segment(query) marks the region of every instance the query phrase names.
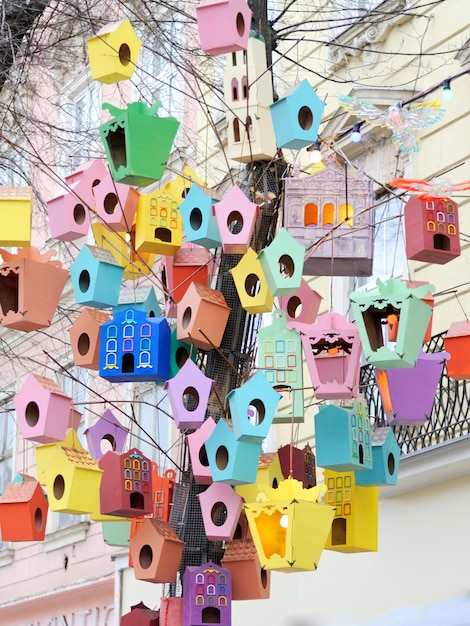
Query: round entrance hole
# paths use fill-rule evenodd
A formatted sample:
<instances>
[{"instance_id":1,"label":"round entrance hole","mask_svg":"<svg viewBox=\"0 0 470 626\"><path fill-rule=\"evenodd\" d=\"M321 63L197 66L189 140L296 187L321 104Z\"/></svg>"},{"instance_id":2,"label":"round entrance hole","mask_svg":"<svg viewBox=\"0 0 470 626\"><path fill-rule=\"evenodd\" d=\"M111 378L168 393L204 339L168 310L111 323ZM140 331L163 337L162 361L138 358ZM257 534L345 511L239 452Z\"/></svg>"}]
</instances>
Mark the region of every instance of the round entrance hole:
<instances>
[{"instance_id":1,"label":"round entrance hole","mask_svg":"<svg viewBox=\"0 0 470 626\"><path fill-rule=\"evenodd\" d=\"M139 561L140 565L143 569L147 569L151 566L153 559L153 551L150 545L146 544L140 549L139 555Z\"/></svg>"},{"instance_id":2,"label":"round entrance hole","mask_svg":"<svg viewBox=\"0 0 470 626\"><path fill-rule=\"evenodd\" d=\"M42 511L40 508L36 508L34 516L34 523L35 529L40 532L43 526L43 516Z\"/></svg>"},{"instance_id":3,"label":"round entrance hole","mask_svg":"<svg viewBox=\"0 0 470 626\"><path fill-rule=\"evenodd\" d=\"M90 275L88 271L89 270L82 270L79 277L78 285L81 292L84 293L89 290L90 284Z\"/></svg>"},{"instance_id":4,"label":"round entrance hole","mask_svg":"<svg viewBox=\"0 0 470 626\"><path fill-rule=\"evenodd\" d=\"M388 456L387 463L388 471L391 476L394 474L395 470L395 459L393 454L391 453L390 452Z\"/></svg>"},{"instance_id":5,"label":"round entrance hole","mask_svg":"<svg viewBox=\"0 0 470 626\"><path fill-rule=\"evenodd\" d=\"M312 112L310 108L306 106L302 106L299 111L298 116L298 120L299 124L303 130L309 130L313 123L313 116Z\"/></svg>"},{"instance_id":6,"label":"round entrance hole","mask_svg":"<svg viewBox=\"0 0 470 626\"><path fill-rule=\"evenodd\" d=\"M103 204L105 212L109 215L113 215L115 212L118 205L118 199L116 194L114 193L108 193L105 197Z\"/></svg>"},{"instance_id":7,"label":"round entrance hole","mask_svg":"<svg viewBox=\"0 0 470 626\"><path fill-rule=\"evenodd\" d=\"M64 479L62 475L58 474L55 478L54 480L53 487L53 491L54 497L58 500L59 500L63 497L65 490L65 483Z\"/></svg>"},{"instance_id":8,"label":"round entrance hole","mask_svg":"<svg viewBox=\"0 0 470 626\"><path fill-rule=\"evenodd\" d=\"M294 295L289 300L287 304L287 312L290 317L294 319L298 318L300 316L302 309L302 303L299 297Z\"/></svg>"},{"instance_id":9,"label":"round entrance hole","mask_svg":"<svg viewBox=\"0 0 470 626\"><path fill-rule=\"evenodd\" d=\"M189 355L188 351L185 347L179 346L175 352L175 359L176 365L180 368L183 366L189 357Z\"/></svg>"},{"instance_id":10,"label":"round entrance hole","mask_svg":"<svg viewBox=\"0 0 470 626\"><path fill-rule=\"evenodd\" d=\"M227 222L227 227L230 233L235 234L239 234L243 227L243 217L239 211L233 211L228 215Z\"/></svg>"},{"instance_id":11,"label":"round entrance hole","mask_svg":"<svg viewBox=\"0 0 470 626\"><path fill-rule=\"evenodd\" d=\"M73 216L73 218L76 224L80 225L84 223L85 221L86 216L86 212L84 207L81 203L77 203L74 207Z\"/></svg>"},{"instance_id":12,"label":"round entrance hole","mask_svg":"<svg viewBox=\"0 0 470 626\"><path fill-rule=\"evenodd\" d=\"M192 229L196 231L199 230L202 224L203 220L202 212L199 208L195 207L191 212L190 217L190 224Z\"/></svg>"},{"instance_id":13,"label":"round entrance hole","mask_svg":"<svg viewBox=\"0 0 470 626\"><path fill-rule=\"evenodd\" d=\"M215 526L223 526L227 519L227 510L226 505L222 502L216 502L213 506L211 510L211 519Z\"/></svg>"},{"instance_id":14,"label":"round entrance hole","mask_svg":"<svg viewBox=\"0 0 470 626\"><path fill-rule=\"evenodd\" d=\"M32 401L27 404L25 411L25 418L26 422L29 427L33 427L37 425L40 415L39 408L36 402Z\"/></svg>"},{"instance_id":15,"label":"round entrance hole","mask_svg":"<svg viewBox=\"0 0 470 626\"><path fill-rule=\"evenodd\" d=\"M294 273L294 264L293 260L290 256L285 254L280 257L279 262L279 271L282 277L287 279L292 277Z\"/></svg>"},{"instance_id":16,"label":"round entrance hole","mask_svg":"<svg viewBox=\"0 0 470 626\"><path fill-rule=\"evenodd\" d=\"M263 422L265 415L265 407L263 402L259 399L255 399L251 401L251 402L248 408L248 415L250 423L256 426L261 424Z\"/></svg>"},{"instance_id":17,"label":"round entrance hole","mask_svg":"<svg viewBox=\"0 0 470 626\"><path fill-rule=\"evenodd\" d=\"M216 465L219 470L223 470L227 467L228 463L229 457L228 449L224 446L221 446L217 449L216 454Z\"/></svg>"},{"instance_id":18,"label":"round entrance hole","mask_svg":"<svg viewBox=\"0 0 470 626\"><path fill-rule=\"evenodd\" d=\"M199 404L199 393L194 387L190 386L185 389L183 393L182 399L184 407L189 411L193 411L197 409Z\"/></svg>"},{"instance_id":19,"label":"round entrance hole","mask_svg":"<svg viewBox=\"0 0 470 626\"><path fill-rule=\"evenodd\" d=\"M89 352L90 346L90 339L88 334L87 333L83 333L78 337L77 347L79 354L83 356L87 354Z\"/></svg>"},{"instance_id":20,"label":"round entrance hole","mask_svg":"<svg viewBox=\"0 0 470 626\"><path fill-rule=\"evenodd\" d=\"M239 36L243 36L243 35L245 31L245 23L244 18L242 13L238 13L236 19L236 25L237 31Z\"/></svg>"},{"instance_id":21,"label":"round entrance hole","mask_svg":"<svg viewBox=\"0 0 470 626\"><path fill-rule=\"evenodd\" d=\"M245 290L248 296L252 297L256 297L260 290L260 281L258 276L254 274L249 274L245 280Z\"/></svg>"},{"instance_id":22,"label":"round entrance hole","mask_svg":"<svg viewBox=\"0 0 470 626\"><path fill-rule=\"evenodd\" d=\"M121 64L125 66L129 64L131 55L130 47L126 44L124 43L120 45L119 52L119 60Z\"/></svg>"},{"instance_id":23,"label":"round entrance hole","mask_svg":"<svg viewBox=\"0 0 470 626\"><path fill-rule=\"evenodd\" d=\"M182 326L185 330L190 324L191 320L192 312L190 307L187 307L184 312L182 318Z\"/></svg>"},{"instance_id":24,"label":"round entrance hole","mask_svg":"<svg viewBox=\"0 0 470 626\"><path fill-rule=\"evenodd\" d=\"M107 453L109 451L115 451L116 449L116 440L111 434L107 434L105 435L104 435L100 442L100 450L103 455Z\"/></svg>"},{"instance_id":25,"label":"round entrance hole","mask_svg":"<svg viewBox=\"0 0 470 626\"><path fill-rule=\"evenodd\" d=\"M202 466L207 467L209 466L209 463L207 455L207 451L205 445L202 445L199 451L199 461Z\"/></svg>"}]
</instances>

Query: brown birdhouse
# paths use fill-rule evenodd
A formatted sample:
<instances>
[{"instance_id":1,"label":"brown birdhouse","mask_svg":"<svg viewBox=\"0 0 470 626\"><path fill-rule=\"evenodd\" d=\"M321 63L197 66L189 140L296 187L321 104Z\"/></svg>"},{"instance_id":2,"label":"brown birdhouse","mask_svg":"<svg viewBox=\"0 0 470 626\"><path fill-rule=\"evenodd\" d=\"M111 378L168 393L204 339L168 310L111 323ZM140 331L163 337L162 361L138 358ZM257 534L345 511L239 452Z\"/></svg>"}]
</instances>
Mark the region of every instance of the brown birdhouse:
<instances>
[{"instance_id":1,"label":"brown birdhouse","mask_svg":"<svg viewBox=\"0 0 470 626\"><path fill-rule=\"evenodd\" d=\"M81 312L76 321L69 330L70 341L75 365L94 370L99 370L99 346L100 326L111 319L110 315L102 311L92 308L84 308Z\"/></svg>"},{"instance_id":2,"label":"brown birdhouse","mask_svg":"<svg viewBox=\"0 0 470 626\"><path fill-rule=\"evenodd\" d=\"M168 583L175 582L185 543L181 541L168 523L149 518L145 520L141 527L130 541L130 550L134 567L135 579L158 583Z\"/></svg>"},{"instance_id":3,"label":"brown birdhouse","mask_svg":"<svg viewBox=\"0 0 470 626\"><path fill-rule=\"evenodd\" d=\"M44 540L48 510L47 500L39 483L35 478L22 474L18 474L13 481L7 484L0 498L0 516L1 536L3 541L39 541Z\"/></svg>"}]
</instances>

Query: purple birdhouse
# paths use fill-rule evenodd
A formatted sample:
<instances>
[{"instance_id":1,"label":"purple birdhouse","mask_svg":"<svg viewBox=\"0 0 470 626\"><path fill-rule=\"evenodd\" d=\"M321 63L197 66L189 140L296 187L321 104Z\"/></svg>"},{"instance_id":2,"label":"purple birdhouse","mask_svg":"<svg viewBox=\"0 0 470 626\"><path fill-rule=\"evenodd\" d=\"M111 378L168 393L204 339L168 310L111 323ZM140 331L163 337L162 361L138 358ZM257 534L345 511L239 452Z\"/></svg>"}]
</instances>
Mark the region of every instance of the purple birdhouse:
<instances>
[{"instance_id":1,"label":"purple birdhouse","mask_svg":"<svg viewBox=\"0 0 470 626\"><path fill-rule=\"evenodd\" d=\"M183 578L184 593L183 597L184 617L183 622L184 626L203 626L209 623L215 623L221 626L231 626L232 622L231 617L232 585L230 571L212 562L208 562L200 566L190 566L186 567Z\"/></svg>"},{"instance_id":2,"label":"purple birdhouse","mask_svg":"<svg viewBox=\"0 0 470 626\"><path fill-rule=\"evenodd\" d=\"M85 430L85 434L89 450L91 455L95 460L99 460L108 451L113 451L117 453L122 453L129 429L123 426L108 408L104 413L93 425Z\"/></svg>"},{"instance_id":3,"label":"purple birdhouse","mask_svg":"<svg viewBox=\"0 0 470 626\"><path fill-rule=\"evenodd\" d=\"M182 430L189 429L197 429L203 423L212 386L213 380L205 376L198 366L190 359L188 358L182 367L176 375L165 383L164 387L167 392L175 423L178 429Z\"/></svg>"}]
</instances>

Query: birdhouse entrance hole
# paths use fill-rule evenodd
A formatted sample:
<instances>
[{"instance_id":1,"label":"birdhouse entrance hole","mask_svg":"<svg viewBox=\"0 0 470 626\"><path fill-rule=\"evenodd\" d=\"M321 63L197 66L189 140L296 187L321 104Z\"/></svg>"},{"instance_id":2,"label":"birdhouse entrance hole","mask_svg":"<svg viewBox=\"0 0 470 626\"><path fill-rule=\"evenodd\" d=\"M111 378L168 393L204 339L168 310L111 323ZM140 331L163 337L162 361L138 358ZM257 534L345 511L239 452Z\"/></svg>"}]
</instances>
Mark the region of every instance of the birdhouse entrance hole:
<instances>
[{"instance_id":1,"label":"birdhouse entrance hole","mask_svg":"<svg viewBox=\"0 0 470 626\"><path fill-rule=\"evenodd\" d=\"M199 456L198 454L200 464L204 466L204 467L208 467L209 465L209 459L208 461L206 446L202 445L199 451Z\"/></svg>"},{"instance_id":2,"label":"birdhouse entrance hole","mask_svg":"<svg viewBox=\"0 0 470 626\"><path fill-rule=\"evenodd\" d=\"M395 459L393 454L391 453L389 453L387 460L387 466L390 476L393 476L395 471Z\"/></svg>"},{"instance_id":3,"label":"birdhouse entrance hole","mask_svg":"<svg viewBox=\"0 0 470 626\"><path fill-rule=\"evenodd\" d=\"M115 451L116 449L116 440L111 434L107 434L101 439L100 444L100 450L103 456L109 451Z\"/></svg>"},{"instance_id":4,"label":"birdhouse entrance hole","mask_svg":"<svg viewBox=\"0 0 470 626\"><path fill-rule=\"evenodd\" d=\"M372 351L376 351L381 347L385 345L385 336L388 342L388 318L396 320L390 316L395 316L397 323L400 315L400 310L390 305L386 308L378 309L374 307L370 307L362 313L367 334L370 346ZM386 346L391 349L392 349L392 346Z\"/></svg>"},{"instance_id":5,"label":"birdhouse entrance hole","mask_svg":"<svg viewBox=\"0 0 470 626\"><path fill-rule=\"evenodd\" d=\"M65 482L63 476L59 474L55 477L53 485L53 493L56 500L60 500L63 496L65 492Z\"/></svg>"},{"instance_id":6,"label":"birdhouse entrance hole","mask_svg":"<svg viewBox=\"0 0 470 626\"><path fill-rule=\"evenodd\" d=\"M242 13L238 13L236 19L236 25L237 31L240 37L242 37L245 31L245 21Z\"/></svg>"},{"instance_id":7,"label":"birdhouse entrance hole","mask_svg":"<svg viewBox=\"0 0 470 626\"><path fill-rule=\"evenodd\" d=\"M113 215L116 211L116 209L118 205L118 199L116 194L114 193L108 193L105 197L103 205L105 210L106 214L111 215Z\"/></svg>"},{"instance_id":8,"label":"birdhouse entrance hole","mask_svg":"<svg viewBox=\"0 0 470 626\"><path fill-rule=\"evenodd\" d=\"M138 492L132 492L130 495L130 507L134 509L138 509L143 510L144 508L144 497L142 493Z\"/></svg>"},{"instance_id":9,"label":"birdhouse entrance hole","mask_svg":"<svg viewBox=\"0 0 470 626\"><path fill-rule=\"evenodd\" d=\"M190 386L184 390L182 399L184 407L189 411L192 411L196 410L199 404L199 395L196 389Z\"/></svg>"},{"instance_id":10,"label":"birdhouse entrance hole","mask_svg":"<svg viewBox=\"0 0 470 626\"><path fill-rule=\"evenodd\" d=\"M438 233L434 235L433 239L433 243L434 249L438 250L449 251L451 250L450 240L446 235L439 233Z\"/></svg>"},{"instance_id":11,"label":"birdhouse entrance hole","mask_svg":"<svg viewBox=\"0 0 470 626\"><path fill-rule=\"evenodd\" d=\"M90 338L88 334L86 333L82 333L79 337L77 344L77 348L80 355L84 356L85 355L89 352L90 346Z\"/></svg>"},{"instance_id":12,"label":"birdhouse entrance hole","mask_svg":"<svg viewBox=\"0 0 470 626\"><path fill-rule=\"evenodd\" d=\"M261 424L265 417L265 406L263 402L258 399L254 399L250 404L247 412L250 423L256 426Z\"/></svg>"},{"instance_id":13,"label":"birdhouse entrance hole","mask_svg":"<svg viewBox=\"0 0 470 626\"><path fill-rule=\"evenodd\" d=\"M171 243L172 238L172 234L170 229L163 227L157 227L155 230L154 235L155 239L157 239L163 242L170 243Z\"/></svg>"},{"instance_id":14,"label":"birdhouse entrance hole","mask_svg":"<svg viewBox=\"0 0 470 626\"><path fill-rule=\"evenodd\" d=\"M256 297L258 295L260 288L260 281L258 276L254 274L250 274L246 277L245 284L245 290L248 296L252 297Z\"/></svg>"},{"instance_id":15,"label":"birdhouse entrance hole","mask_svg":"<svg viewBox=\"0 0 470 626\"><path fill-rule=\"evenodd\" d=\"M11 272L4 275L0 275L0 303L4 316L10 311L18 312L18 303L19 281L19 275Z\"/></svg>"},{"instance_id":16,"label":"birdhouse entrance hole","mask_svg":"<svg viewBox=\"0 0 470 626\"><path fill-rule=\"evenodd\" d=\"M192 312L190 307L187 307L184 312L182 318L182 326L185 330L189 325L191 320Z\"/></svg>"},{"instance_id":17,"label":"birdhouse entrance hole","mask_svg":"<svg viewBox=\"0 0 470 626\"><path fill-rule=\"evenodd\" d=\"M34 516L34 522L35 528L38 532L42 529L43 525L43 516L42 511L40 508L36 508Z\"/></svg>"},{"instance_id":18,"label":"birdhouse entrance hole","mask_svg":"<svg viewBox=\"0 0 470 626\"><path fill-rule=\"evenodd\" d=\"M26 422L29 427L35 427L39 419L39 408L36 402L32 401L27 404L25 411L25 416Z\"/></svg>"},{"instance_id":19,"label":"birdhouse entrance hole","mask_svg":"<svg viewBox=\"0 0 470 626\"><path fill-rule=\"evenodd\" d=\"M123 355L122 362L122 368L121 368L123 373L133 373L134 371L134 355L130 353L127 353Z\"/></svg>"},{"instance_id":20,"label":"birdhouse entrance hole","mask_svg":"<svg viewBox=\"0 0 470 626\"><path fill-rule=\"evenodd\" d=\"M283 254L279 259L279 271L282 277L287 279L291 278L294 274L294 270L295 268L293 258L288 255Z\"/></svg>"},{"instance_id":21,"label":"birdhouse entrance hole","mask_svg":"<svg viewBox=\"0 0 470 626\"><path fill-rule=\"evenodd\" d=\"M129 46L124 43L120 46L119 51L119 59L120 63L124 66L126 66L129 64L131 56L131 52Z\"/></svg>"},{"instance_id":22,"label":"birdhouse entrance hole","mask_svg":"<svg viewBox=\"0 0 470 626\"><path fill-rule=\"evenodd\" d=\"M218 469L222 471L223 470L227 467L228 463L229 457L228 449L224 446L221 446L217 449L216 454L216 465Z\"/></svg>"},{"instance_id":23,"label":"birdhouse entrance hole","mask_svg":"<svg viewBox=\"0 0 470 626\"><path fill-rule=\"evenodd\" d=\"M222 502L216 502L213 506L211 510L211 519L214 525L219 526L223 526L227 520L227 510L226 505Z\"/></svg>"},{"instance_id":24,"label":"birdhouse entrance hole","mask_svg":"<svg viewBox=\"0 0 470 626\"><path fill-rule=\"evenodd\" d=\"M114 168L116 171L121 167L127 168L127 156L125 134L124 128L118 127L114 130L110 130L106 138L110 155L112 159Z\"/></svg>"},{"instance_id":25,"label":"birdhouse entrance hole","mask_svg":"<svg viewBox=\"0 0 470 626\"><path fill-rule=\"evenodd\" d=\"M345 518L337 518L333 520L332 527L332 545L342 545L346 544L346 527L347 523Z\"/></svg>"},{"instance_id":26,"label":"birdhouse entrance hole","mask_svg":"<svg viewBox=\"0 0 470 626\"><path fill-rule=\"evenodd\" d=\"M190 214L190 222L191 228L195 231L199 230L203 222L203 218L201 210L199 208L195 207L196 208L193 208Z\"/></svg>"},{"instance_id":27,"label":"birdhouse entrance hole","mask_svg":"<svg viewBox=\"0 0 470 626\"><path fill-rule=\"evenodd\" d=\"M239 211L232 211L229 215L227 219L227 227L229 231L233 234L239 234L243 227L243 218Z\"/></svg>"},{"instance_id":28,"label":"birdhouse entrance hole","mask_svg":"<svg viewBox=\"0 0 470 626\"><path fill-rule=\"evenodd\" d=\"M85 208L82 203L77 203L74 207L73 214L73 218L76 224L80 225L84 223L86 218L86 212Z\"/></svg>"},{"instance_id":29,"label":"birdhouse entrance hole","mask_svg":"<svg viewBox=\"0 0 470 626\"><path fill-rule=\"evenodd\" d=\"M178 347L175 353L175 360L178 367L181 368L187 360L189 357L189 353L187 349L181 346L179 347Z\"/></svg>"},{"instance_id":30,"label":"birdhouse entrance hole","mask_svg":"<svg viewBox=\"0 0 470 626\"><path fill-rule=\"evenodd\" d=\"M298 116L298 120L299 124L303 130L309 130L313 123L313 114L310 108L306 106L302 106L299 111Z\"/></svg>"},{"instance_id":31,"label":"birdhouse entrance hole","mask_svg":"<svg viewBox=\"0 0 470 626\"><path fill-rule=\"evenodd\" d=\"M302 303L300 297L293 295L288 301L286 309L289 316L294 319L298 318L301 314L302 308Z\"/></svg>"},{"instance_id":32,"label":"birdhouse entrance hole","mask_svg":"<svg viewBox=\"0 0 470 626\"><path fill-rule=\"evenodd\" d=\"M146 544L141 549L139 553L139 561L140 565L143 569L147 569L151 566L153 559L153 551L150 545Z\"/></svg>"},{"instance_id":33,"label":"birdhouse entrance hole","mask_svg":"<svg viewBox=\"0 0 470 626\"><path fill-rule=\"evenodd\" d=\"M201 615L203 624L208 624L212 623L216 624L220 624L221 622L220 610L215 607L205 607L202 611Z\"/></svg>"},{"instance_id":34,"label":"birdhouse entrance hole","mask_svg":"<svg viewBox=\"0 0 470 626\"><path fill-rule=\"evenodd\" d=\"M268 584L268 575L266 570L262 568L260 570L260 578L263 588L266 588Z\"/></svg>"},{"instance_id":35,"label":"birdhouse entrance hole","mask_svg":"<svg viewBox=\"0 0 470 626\"><path fill-rule=\"evenodd\" d=\"M88 271L87 270L83 270L80 274L78 284L81 292L84 293L89 289L90 285L90 275Z\"/></svg>"}]
</instances>

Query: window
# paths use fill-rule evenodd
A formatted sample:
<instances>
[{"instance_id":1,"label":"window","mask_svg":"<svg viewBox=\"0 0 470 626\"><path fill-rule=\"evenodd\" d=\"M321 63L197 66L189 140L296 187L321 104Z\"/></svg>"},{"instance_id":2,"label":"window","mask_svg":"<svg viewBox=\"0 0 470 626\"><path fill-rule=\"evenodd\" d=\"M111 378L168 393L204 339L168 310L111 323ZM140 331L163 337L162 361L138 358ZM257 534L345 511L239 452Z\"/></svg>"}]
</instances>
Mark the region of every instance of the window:
<instances>
[{"instance_id":1,"label":"window","mask_svg":"<svg viewBox=\"0 0 470 626\"><path fill-rule=\"evenodd\" d=\"M136 409L137 420L141 428L134 426L130 446L138 448L144 455L158 464L161 473L163 469L169 467L169 461L163 452L158 449L154 442L164 451L170 450L169 454L171 457L172 427L171 413L166 392L163 388L153 385L145 388L138 394Z\"/></svg>"},{"instance_id":2,"label":"window","mask_svg":"<svg viewBox=\"0 0 470 626\"><path fill-rule=\"evenodd\" d=\"M383 0L331 0L330 5L330 15L329 19L330 29L330 38L333 39L346 30L356 22L362 18L368 17L370 11L382 4Z\"/></svg>"}]
</instances>

